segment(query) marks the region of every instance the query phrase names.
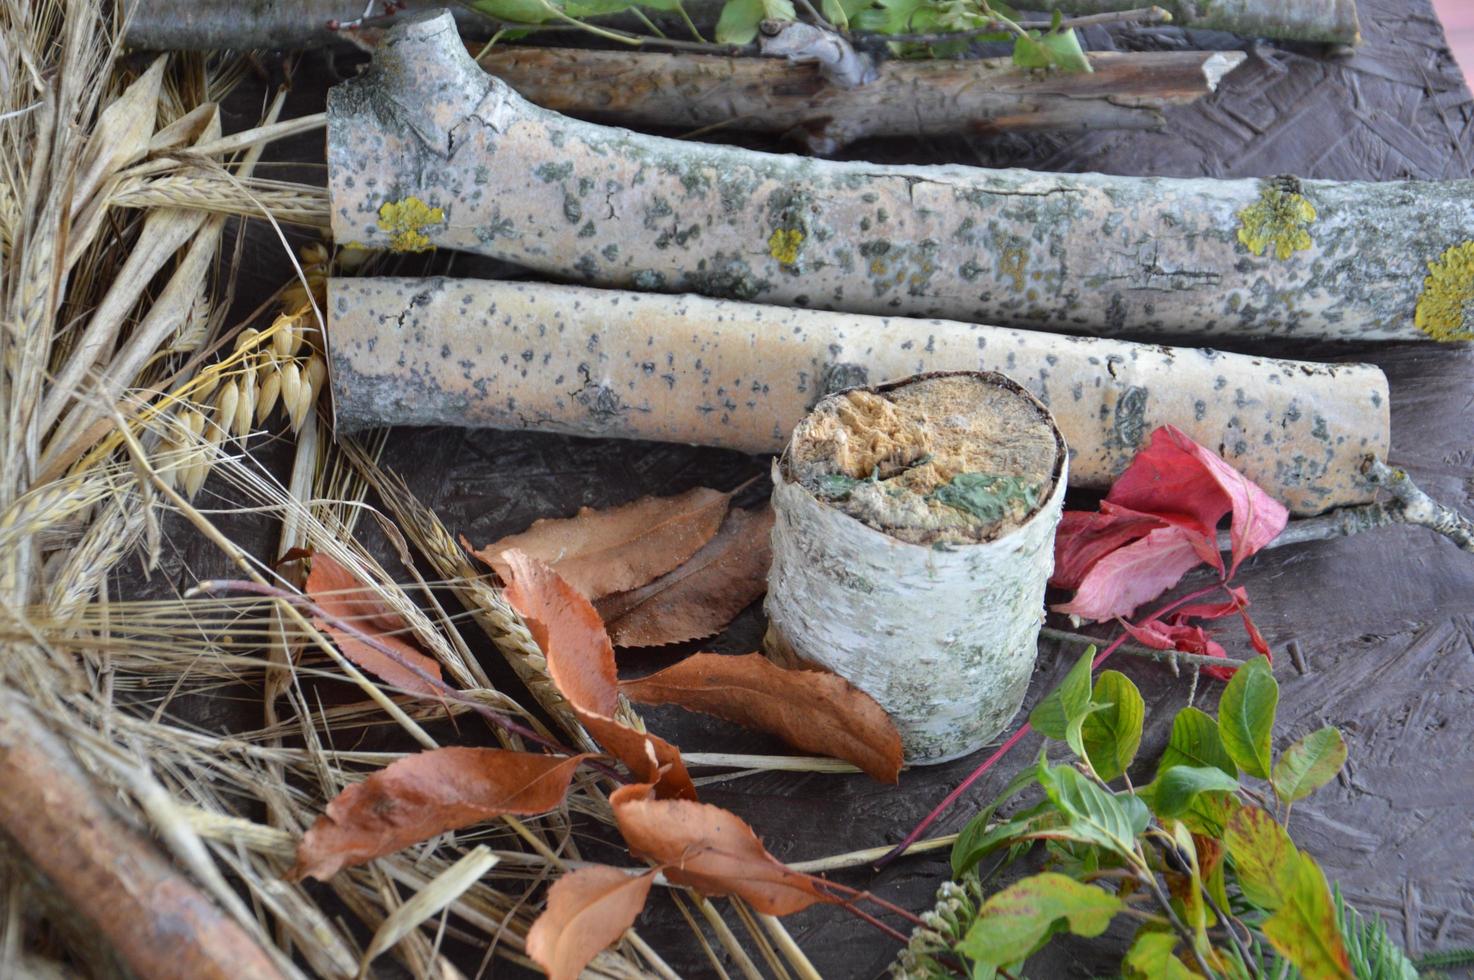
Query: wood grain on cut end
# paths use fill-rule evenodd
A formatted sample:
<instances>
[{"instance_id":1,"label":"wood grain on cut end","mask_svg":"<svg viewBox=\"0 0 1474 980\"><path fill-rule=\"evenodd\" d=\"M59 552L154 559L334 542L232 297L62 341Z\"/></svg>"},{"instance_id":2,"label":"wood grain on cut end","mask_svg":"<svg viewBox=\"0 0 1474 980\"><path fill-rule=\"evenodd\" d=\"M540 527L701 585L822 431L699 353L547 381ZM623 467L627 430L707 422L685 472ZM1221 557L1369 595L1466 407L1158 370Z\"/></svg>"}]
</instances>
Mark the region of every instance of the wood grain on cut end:
<instances>
[{"instance_id":1,"label":"wood grain on cut end","mask_svg":"<svg viewBox=\"0 0 1474 980\"><path fill-rule=\"evenodd\" d=\"M826 396L795 429L783 459L784 472L826 503L900 540L921 544L957 544L989 540L1015 530L1049 498L1061 470L1066 447L1047 411L1034 397L1002 375L962 372L928 375L872 389L858 388Z\"/></svg>"}]
</instances>

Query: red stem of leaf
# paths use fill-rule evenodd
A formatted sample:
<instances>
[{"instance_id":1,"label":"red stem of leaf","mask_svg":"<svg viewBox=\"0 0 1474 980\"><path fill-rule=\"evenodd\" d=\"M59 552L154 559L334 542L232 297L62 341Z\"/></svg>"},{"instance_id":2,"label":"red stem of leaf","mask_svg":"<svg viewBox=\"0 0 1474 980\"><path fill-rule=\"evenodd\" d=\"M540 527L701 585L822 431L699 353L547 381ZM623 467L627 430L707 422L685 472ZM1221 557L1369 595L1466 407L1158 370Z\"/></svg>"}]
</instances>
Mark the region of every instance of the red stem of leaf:
<instances>
[{"instance_id":1,"label":"red stem of leaf","mask_svg":"<svg viewBox=\"0 0 1474 980\"><path fill-rule=\"evenodd\" d=\"M819 876L809 876L823 890L831 890L847 897L845 901L868 900L918 926L925 924L920 917L908 910L883 899L867 890L860 890Z\"/></svg>"},{"instance_id":2,"label":"red stem of leaf","mask_svg":"<svg viewBox=\"0 0 1474 980\"><path fill-rule=\"evenodd\" d=\"M955 788L894 848L875 863L874 867L881 868L901 855L920 839L935 822L971 787L1018 744L1032 729L1027 720L990 756L971 773ZM1224 585L1219 582L1166 604L1145 620L1157 619L1169 613L1174 609L1212 593ZM1129 635L1123 632L1093 660L1093 668L1097 668L1119 648Z\"/></svg>"}]
</instances>

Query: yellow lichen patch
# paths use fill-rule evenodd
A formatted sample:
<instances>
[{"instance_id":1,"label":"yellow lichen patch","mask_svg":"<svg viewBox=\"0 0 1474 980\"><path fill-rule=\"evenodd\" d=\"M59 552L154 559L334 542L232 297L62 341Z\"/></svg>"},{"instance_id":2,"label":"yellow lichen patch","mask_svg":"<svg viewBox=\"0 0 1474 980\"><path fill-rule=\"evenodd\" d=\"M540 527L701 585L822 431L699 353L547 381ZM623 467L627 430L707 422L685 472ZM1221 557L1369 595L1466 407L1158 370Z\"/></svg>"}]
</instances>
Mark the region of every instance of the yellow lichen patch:
<instances>
[{"instance_id":1,"label":"yellow lichen patch","mask_svg":"<svg viewBox=\"0 0 1474 980\"><path fill-rule=\"evenodd\" d=\"M428 250L433 247L424 230L445 221L443 209L432 207L412 195L400 202L386 202L379 208L378 228L389 235L388 247L394 252L419 252Z\"/></svg>"},{"instance_id":2,"label":"yellow lichen patch","mask_svg":"<svg viewBox=\"0 0 1474 980\"><path fill-rule=\"evenodd\" d=\"M1304 196L1278 182L1271 182L1263 188L1259 200L1238 212L1239 223L1238 239L1252 254L1262 256L1271 248L1276 259L1283 261L1288 259L1297 251L1313 248L1314 242L1307 228L1317 219L1317 210Z\"/></svg>"},{"instance_id":3,"label":"yellow lichen patch","mask_svg":"<svg viewBox=\"0 0 1474 980\"><path fill-rule=\"evenodd\" d=\"M1474 241L1466 241L1446 249L1439 258L1428 263L1429 274L1424 281L1423 291L1416 306L1415 321L1417 327L1436 341L1474 341Z\"/></svg>"},{"instance_id":4,"label":"yellow lichen patch","mask_svg":"<svg viewBox=\"0 0 1474 980\"><path fill-rule=\"evenodd\" d=\"M1024 291L1029 257L1027 249L1021 246L1010 246L1002 249L998 258L998 275L1002 278L1012 279L1015 290Z\"/></svg>"},{"instance_id":5,"label":"yellow lichen patch","mask_svg":"<svg viewBox=\"0 0 1474 980\"><path fill-rule=\"evenodd\" d=\"M792 265L796 263L805 236L800 229L790 229L780 228L774 230L768 241L769 254L783 265Z\"/></svg>"}]
</instances>

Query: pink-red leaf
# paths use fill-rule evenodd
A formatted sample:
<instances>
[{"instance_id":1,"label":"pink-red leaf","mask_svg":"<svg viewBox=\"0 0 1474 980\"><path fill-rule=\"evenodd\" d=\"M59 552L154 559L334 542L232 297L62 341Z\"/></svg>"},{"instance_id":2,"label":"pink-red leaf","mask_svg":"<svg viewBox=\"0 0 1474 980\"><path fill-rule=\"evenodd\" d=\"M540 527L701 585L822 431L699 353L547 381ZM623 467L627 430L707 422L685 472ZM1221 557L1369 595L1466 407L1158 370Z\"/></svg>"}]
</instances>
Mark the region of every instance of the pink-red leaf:
<instances>
[{"instance_id":1,"label":"pink-red leaf","mask_svg":"<svg viewBox=\"0 0 1474 980\"><path fill-rule=\"evenodd\" d=\"M1096 562L1084 576L1074 597L1069 603L1052 607L1057 611L1092 621L1100 621L1129 615L1139 606L1177 584L1185 573L1202 563L1188 534L1177 526L1166 526L1150 532L1146 537L1118 549Z\"/></svg>"},{"instance_id":2,"label":"pink-red leaf","mask_svg":"<svg viewBox=\"0 0 1474 980\"><path fill-rule=\"evenodd\" d=\"M902 760L901 740L890 718L872 698L837 675L815 670L787 670L758 653L736 656L705 653L690 656L671 667L646 677L621 683L621 689L631 700L651 704L672 703L776 735L800 750L850 761L877 780L896 783Z\"/></svg>"},{"instance_id":3,"label":"pink-red leaf","mask_svg":"<svg viewBox=\"0 0 1474 980\"><path fill-rule=\"evenodd\" d=\"M1051 587L1077 589L1085 575L1095 563L1120 548L1166 525L1161 519L1103 502L1098 512L1066 511L1058 527L1055 544L1055 565L1050 581Z\"/></svg>"},{"instance_id":4,"label":"pink-red leaf","mask_svg":"<svg viewBox=\"0 0 1474 980\"><path fill-rule=\"evenodd\" d=\"M1107 501L1133 510L1159 516L1178 515L1188 519L1181 524L1208 544L1216 541L1216 527L1224 515L1231 514L1232 563L1227 572L1231 578L1240 563L1280 534L1288 519L1288 510L1218 456L1169 424L1154 431L1147 448L1138 453L1112 487ZM1221 559L1211 562L1221 569Z\"/></svg>"},{"instance_id":5,"label":"pink-red leaf","mask_svg":"<svg viewBox=\"0 0 1474 980\"><path fill-rule=\"evenodd\" d=\"M645 905L656 871L634 876L614 867L594 866L582 868L564 875L549 890L545 909L534 922L526 938L526 953L554 980L576 980L586 965L601 951L619 939L634 922Z\"/></svg>"},{"instance_id":6,"label":"pink-red leaf","mask_svg":"<svg viewBox=\"0 0 1474 980\"><path fill-rule=\"evenodd\" d=\"M612 793L610 801L618 827L632 853L660 865L669 881L690 886L705 895L736 895L745 899L761 912L779 916L796 912L819 902L839 902L822 887L822 880L791 870L767 852L751 827L737 816L719 807L689 801L651 799L651 785L628 785Z\"/></svg>"},{"instance_id":7,"label":"pink-red leaf","mask_svg":"<svg viewBox=\"0 0 1474 980\"><path fill-rule=\"evenodd\" d=\"M336 624L316 617L313 624L329 635L347 660L394 687L409 692L432 695L440 693L427 677L439 682L441 674L438 664L403 638L408 632L408 624L379 598L370 587L342 565L327 555L319 553L312 558L312 566L304 591L322 611L373 637L376 642L393 650L395 655L391 656Z\"/></svg>"},{"instance_id":8,"label":"pink-red leaf","mask_svg":"<svg viewBox=\"0 0 1474 980\"><path fill-rule=\"evenodd\" d=\"M441 834L505 814L530 815L551 811L561 803L576 767L587 755L563 757L485 748L453 747L422 752L397 761L338 793L300 842L291 878L313 877L325 881L343 867L359 864Z\"/></svg>"},{"instance_id":9,"label":"pink-red leaf","mask_svg":"<svg viewBox=\"0 0 1474 980\"><path fill-rule=\"evenodd\" d=\"M523 618L546 658L550 678L594 739L628 768L639 781L653 783L660 797L697 798L695 788L675 746L656 736L633 729L614 717L618 709L618 681L612 644L592 603L547 565L515 549L502 553L507 565L506 598Z\"/></svg>"}]
</instances>

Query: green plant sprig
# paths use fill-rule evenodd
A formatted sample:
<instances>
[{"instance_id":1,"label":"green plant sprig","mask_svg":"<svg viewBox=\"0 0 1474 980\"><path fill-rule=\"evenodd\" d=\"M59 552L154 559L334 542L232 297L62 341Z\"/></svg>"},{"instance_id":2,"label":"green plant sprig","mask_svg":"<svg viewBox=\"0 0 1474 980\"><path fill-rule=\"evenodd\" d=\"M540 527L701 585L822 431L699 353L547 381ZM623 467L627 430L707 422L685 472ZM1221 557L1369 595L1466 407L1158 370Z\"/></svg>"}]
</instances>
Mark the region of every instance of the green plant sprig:
<instances>
[{"instance_id":1,"label":"green plant sprig","mask_svg":"<svg viewBox=\"0 0 1474 980\"><path fill-rule=\"evenodd\" d=\"M1061 932L1095 938L1119 915L1139 924L1121 967L1127 978L1250 980L1260 977L1416 978L1417 971L1376 919L1365 920L1331 887L1316 860L1295 845L1285 827L1292 805L1335 778L1346 762L1345 740L1334 726L1312 731L1275 755L1272 738L1280 691L1266 659L1259 656L1239 669L1224 689L1216 718L1192 706L1180 710L1151 782L1138 787L1127 777L1143 737L1144 701L1130 678L1111 670L1092 678L1093 648L1032 711L1029 724L1049 739L1035 763L963 829L951 853L955 883L939 895L939 912L917 930L892 972L902 978L955 976L959 959L969 977L1019 976L1027 960ZM1045 848L1045 870L987 895L979 867L988 856L1004 853L999 868L1038 846ZM1043 797L1010 817L995 819L1002 804L1031 790ZM1069 757L1051 761L1049 747L1061 742Z\"/></svg>"}]
</instances>

